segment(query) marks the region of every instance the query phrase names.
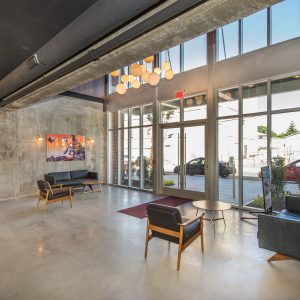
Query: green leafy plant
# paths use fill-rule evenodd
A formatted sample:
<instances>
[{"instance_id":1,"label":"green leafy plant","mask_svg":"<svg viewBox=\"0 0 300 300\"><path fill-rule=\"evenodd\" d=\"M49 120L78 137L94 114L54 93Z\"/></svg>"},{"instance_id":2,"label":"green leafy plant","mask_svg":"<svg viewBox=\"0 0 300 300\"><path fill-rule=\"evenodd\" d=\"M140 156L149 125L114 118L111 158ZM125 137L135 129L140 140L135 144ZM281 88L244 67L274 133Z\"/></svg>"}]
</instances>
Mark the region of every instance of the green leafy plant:
<instances>
[{"instance_id":1,"label":"green leafy plant","mask_svg":"<svg viewBox=\"0 0 300 300\"><path fill-rule=\"evenodd\" d=\"M165 185L163 186L170 186L174 185L174 181L169 179L165 179L167 180L164 180L163 184Z\"/></svg>"},{"instance_id":2,"label":"green leafy plant","mask_svg":"<svg viewBox=\"0 0 300 300\"><path fill-rule=\"evenodd\" d=\"M281 156L277 156L272 158L271 167L272 188L272 197L274 201L279 202L283 199L286 193L286 184L285 180L287 179L287 175L285 170L284 167L285 163L285 159Z\"/></svg>"}]
</instances>

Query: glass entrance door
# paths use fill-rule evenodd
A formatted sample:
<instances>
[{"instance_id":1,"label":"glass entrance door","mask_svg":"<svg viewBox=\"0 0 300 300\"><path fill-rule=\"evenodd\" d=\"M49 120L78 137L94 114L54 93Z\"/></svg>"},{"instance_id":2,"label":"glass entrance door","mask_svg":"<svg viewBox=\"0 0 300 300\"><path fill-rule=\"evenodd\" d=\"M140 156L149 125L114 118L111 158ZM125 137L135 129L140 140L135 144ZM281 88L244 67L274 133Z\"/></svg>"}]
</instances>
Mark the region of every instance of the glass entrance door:
<instances>
[{"instance_id":1,"label":"glass entrance door","mask_svg":"<svg viewBox=\"0 0 300 300\"><path fill-rule=\"evenodd\" d=\"M205 193L205 171L206 167L205 154L205 125L193 125L189 126L181 125L177 127L172 127L162 128L162 186L165 193L188 197L188 196L197 197Z\"/></svg>"},{"instance_id":2,"label":"glass entrance door","mask_svg":"<svg viewBox=\"0 0 300 300\"><path fill-rule=\"evenodd\" d=\"M186 190L205 193L205 189L205 152L205 128L204 124L199 126L185 127L184 130L184 186L183 188Z\"/></svg>"},{"instance_id":3,"label":"glass entrance door","mask_svg":"<svg viewBox=\"0 0 300 300\"><path fill-rule=\"evenodd\" d=\"M163 171L162 169L163 175L163 187L166 187L175 189L179 189L181 184L180 171L180 128L164 128L162 132L163 144Z\"/></svg>"}]
</instances>

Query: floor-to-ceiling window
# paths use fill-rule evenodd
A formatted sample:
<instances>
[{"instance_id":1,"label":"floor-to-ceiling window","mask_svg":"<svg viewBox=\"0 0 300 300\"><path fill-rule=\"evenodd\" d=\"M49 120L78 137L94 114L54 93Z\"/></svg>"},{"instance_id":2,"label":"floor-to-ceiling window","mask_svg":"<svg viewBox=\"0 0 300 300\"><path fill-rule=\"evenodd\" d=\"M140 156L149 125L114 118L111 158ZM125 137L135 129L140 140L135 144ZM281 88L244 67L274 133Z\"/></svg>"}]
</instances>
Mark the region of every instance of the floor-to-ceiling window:
<instances>
[{"instance_id":1,"label":"floor-to-ceiling window","mask_svg":"<svg viewBox=\"0 0 300 300\"><path fill-rule=\"evenodd\" d=\"M110 146L109 157L109 183L124 186L152 190L153 188L153 157L152 142L153 110L152 105L141 106L120 110L116 113L110 114L109 139ZM116 125L116 114L118 115L118 121Z\"/></svg>"},{"instance_id":2,"label":"floor-to-ceiling window","mask_svg":"<svg viewBox=\"0 0 300 300\"><path fill-rule=\"evenodd\" d=\"M273 174L272 187L273 185L273 196L272 194L273 206L278 210L284 208L285 204L283 200L285 194L300 194L300 106L299 102L300 96L300 76L296 75L291 77L274 80L271 85L271 107L272 111L271 118L271 126L272 130L271 135L271 162Z\"/></svg>"},{"instance_id":3,"label":"floor-to-ceiling window","mask_svg":"<svg viewBox=\"0 0 300 300\"><path fill-rule=\"evenodd\" d=\"M267 8L250 15L231 23L217 29L216 50L216 60L219 61L262 48L295 38L300 36L300 0L284 0Z\"/></svg>"},{"instance_id":4,"label":"floor-to-ceiling window","mask_svg":"<svg viewBox=\"0 0 300 300\"><path fill-rule=\"evenodd\" d=\"M284 208L284 197L288 194L298 194L300 185L300 107L299 103L300 95L300 75L295 75L290 77L245 85L218 91L217 95L218 105L218 129L219 189L219 199L237 205L241 205L259 208L263 208L263 195L261 179L261 167L269 165L271 169L272 179L272 198L274 211ZM225 177L220 175L223 162L229 168L229 174Z\"/></svg>"},{"instance_id":5,"label":"floor-to-ceiling window","mask_svg":"<svg viewBox=\"0 0 300 300\"><path fill-rule=\"evenodd\" d=\"M218 124L218 171L219 199L237 205L239 204L239 189L238 185L239 165L239 124L238 120L239 110L239 97L238 88L234 87L227 89L218 91L217 98L218 108L217 106Z\"/></svg>"}]
</instances>

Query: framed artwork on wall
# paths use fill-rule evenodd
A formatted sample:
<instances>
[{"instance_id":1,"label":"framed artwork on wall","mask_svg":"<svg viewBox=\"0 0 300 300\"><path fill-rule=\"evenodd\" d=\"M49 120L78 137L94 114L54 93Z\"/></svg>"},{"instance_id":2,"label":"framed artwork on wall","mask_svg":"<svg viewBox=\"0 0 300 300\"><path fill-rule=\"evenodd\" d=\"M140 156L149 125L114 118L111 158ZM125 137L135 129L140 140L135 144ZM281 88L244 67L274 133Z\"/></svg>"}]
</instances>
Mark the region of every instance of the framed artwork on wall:
<instances>
[{"instance_id":1,"label":"framed artwork on wall","mask_svg":"<svg viewBox=\"0 0 300 300\"><path fill-rule=\"evenodd\" d=\"M81 161L85 160L85 136L80 135L58 134L47 134L47 162L64 161Z\"/></svg>"}]
</instances>

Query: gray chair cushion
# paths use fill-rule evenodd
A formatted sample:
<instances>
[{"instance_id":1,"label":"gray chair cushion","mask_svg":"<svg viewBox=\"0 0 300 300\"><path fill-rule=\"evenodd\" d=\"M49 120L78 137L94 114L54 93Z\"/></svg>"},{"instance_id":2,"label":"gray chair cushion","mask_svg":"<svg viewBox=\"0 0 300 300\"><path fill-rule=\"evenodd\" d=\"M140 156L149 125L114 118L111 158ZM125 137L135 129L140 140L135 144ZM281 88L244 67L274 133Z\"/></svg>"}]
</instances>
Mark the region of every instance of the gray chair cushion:
<instances>
[{"instance_id":1,"label":"gray chair cushion","mask_svg":"<svg viewBox=\"0 0 300 300\"><path fill-rule=\"evenodd\" d=\"M183 237L183 243L185 243L187 241L198 232L199 232L200 228L200 221L198 220L187 226L184 226Z\"/></svg>"},{"instance_id":2,"label":"gray chair cushion","mask_svg":"<svg viewBox=\"0 0 300 300\"><path fill-rule=\"evenodd\" d=\"M49 194L48 200L53 200L58 198L65 197L69 196L69 190L65 190L61 189L62 190L57 190L55 191L54 189L53 194Z\"/></svg>"},{"instance_id":3,"label":"gray chair cushion","mask_svg":"<svg viewBox=\"0 0 300 300\"><path fill-rule=\"evenodd\" d=\"M299 213L300 215L300 197L298 196L287 196L286 199L286 209L291 212Z\"/></svg>"},{"instance_id":4,"label":"gray chair cushion","mask_svg":"<svg viewBox=\"0 0 300 300\"><path fill-rule=\"evenodd\" d=\"M184 222L188 221L189 219L185 217L182 218L180 212L177 208L158 204L151 203L147 207L147 212L149 220L151 225L157 226L177 232L179 232L180 228L178 224L182 224ZM187 226L184 226L183 239L183 244L187 241L200 230L200 221L197 221ZM159 238L175 243L179 244L179 238L174 237L169 235L158 232L152 230L152 236Z\"/></svg>"}]
</instances>

